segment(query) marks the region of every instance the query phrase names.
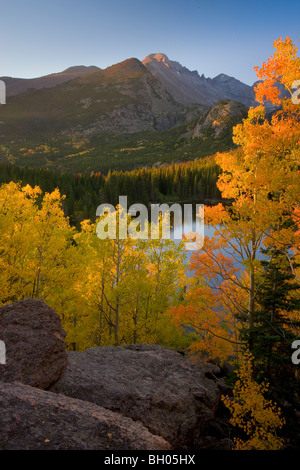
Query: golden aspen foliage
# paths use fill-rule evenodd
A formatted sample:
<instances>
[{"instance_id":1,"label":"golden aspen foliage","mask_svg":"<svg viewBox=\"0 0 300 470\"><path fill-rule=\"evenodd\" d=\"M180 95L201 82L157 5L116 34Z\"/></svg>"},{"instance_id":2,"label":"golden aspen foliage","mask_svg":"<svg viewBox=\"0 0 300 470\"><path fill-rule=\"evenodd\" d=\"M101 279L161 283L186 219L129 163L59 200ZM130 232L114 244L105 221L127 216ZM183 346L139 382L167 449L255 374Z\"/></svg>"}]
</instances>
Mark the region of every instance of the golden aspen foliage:
<instances>
[{"instance_id":1,"label":"golden aspen foliage","mask_svg":"<svg viewBox=\"0 0 300 470\"><path fill-rule=\"evenodd\" d=\"M253 380L253 356L249 352L244 355L243 360L240 365L236 382L233 391L233 397L223 396L222 400L231 413L230 423L241 431L245 435L245 439L239 438L234 438L235 450L280 450L285 443L285 440L277 435L277 431L281 429L285 424L285 420L281 415L281 411L279 407L270 400L265 397L269 387L268 383L259 384Z\"/></svg>"},{"instance_id":2,"label":"golden aspen foliage","mask_svg":"<svg viewBox=\"0 0 300 470\"><path fill-rule=\"evenodd\" d=\"M256 95L256 99L261 102L265 99L272 102L274 104L279 105L283 102L280 96L280 91L276 85L280 82L292 95L292 86L295 80L299 80L300 60L297 56L298 48L293 44L292 40L288 37L284 40L281 37L273 42L274 51L274 55L269 58L267 62L264 62L261 68L257 67L254 68L258 77L262 82L258 83L255 89Z\"/></svg>"},{"instance_id":3,"label":"golden aspen foliage","mask_svg":"<svg viewBox=\"0 0 300 470\"><path fill-rule=\"evenodd\" d=\"M194 253L190 265L199 283L206 286L204 291L199 285L197 306L192 292L188 292L184 304L171 312L178 322L189 312L189 319L197 326L198 335L199 351L208 349L208 339L221 337L225 340L217 343L223 345L239 335L239 330L247 326L250 332L255 323L256 300L263 281L262 252L264 248L276 248L282 250L286 257L299 253L299 233L290 221L299 219L300 193L299 163L300 139L300 106L293 103L290 98L282 101L283 108L273 113L271 119L267 119L265 108L263 104L249 110L247 118L233 129L233 140L237 148L229 152L216 154L215 160L221 169L217 184L222 196L228 203L205 207L205 222L214 228L214 237L210 240L206 238L201 252ZM274 43L275 51L274 56L260 68L256 68L258 77L264 80L257 88L257 99L262 102L263 98L279 104L279 92L273 89L279 81L290 92L292 83L300 74L300 59L296 57L297 49L288 37L284 42L281 38ZM224 316L224 323L219 319L220 311ZM215 341L214 355L218 355L216 350L217 342ZM210 317L209 328L206 321ZM224 349L218 352L221 357Z\"/></svg>"},{"instance_id":4,"label":"golden aspen foliage","mask_svg":"<svg viewBox=\"0 0 300 470\"><path fill-rule=\"evenodd\" d=\"M27 297L42 299L58 313L62 321L62 325L67 333L66 341L69 349L82 350L92 346L116 345L143 342L163 344L172 347L184 347L187 340L172 323L168 311L169 307L177 301L186 283L186 278L184 261L185 253L182 244L169 240L142 240L129 237L122 239L118 236L114 238L100 239L97 235L96 225L89 220L83 220L80 232L71 227L62 209L63 198L58 190L42 195L40 188L11 183L0 187L0 280L2 287L0 295L0 304L9 303Z\"/></svg>"}]
</instances>

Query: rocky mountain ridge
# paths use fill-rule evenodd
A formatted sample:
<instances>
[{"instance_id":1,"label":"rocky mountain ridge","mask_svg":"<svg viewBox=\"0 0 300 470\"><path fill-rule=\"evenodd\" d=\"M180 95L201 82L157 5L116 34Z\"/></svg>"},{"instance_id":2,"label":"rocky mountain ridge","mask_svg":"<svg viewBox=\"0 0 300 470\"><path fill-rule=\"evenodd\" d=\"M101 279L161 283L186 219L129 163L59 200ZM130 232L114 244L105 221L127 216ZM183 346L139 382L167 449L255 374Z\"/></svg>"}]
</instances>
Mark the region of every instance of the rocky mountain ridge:
<instances>
[{"instance_id":1,"label":"rocky mountain ridge","mask_svg":"<svg viewBox=\"0 0 300 470\"><path fill-rule=\"evenodd\" d=\"M223 99L234 100L240 102L249 107L255 104L254 85L251 87L234 78L222 73L213 78L206 78L203 73L200 77L198 71L191 71L176 61L170 60L165 53L156 53L150 54L141 61L134 59L145 66L157 79L159 79L166 90L178 103L185 106L194 103L210 106ZM29 79L8 77L0 77L6 84L8 97L17 95L27 91L53 87L71 80L101 71L100 67L92 66L73 66L63 71L36 78ZM120 63L111 66L104 70L115 71L125 63L133 59L128 59Z\"/></svg>"},{"instance_id":2,"label":"rocky mountain ridge","mask_svg":"<svg viewBox=\"0 0 300 470\"><path fill-rule=\"evenodd\" d=\"M102 171L108 168L124 169L124 149L132 149L133 154L125 162L126 169L145 165L145 154L149 164L164 161L185 161L222 151L232 146L232 128L246 116L248 105L252 103L253 89L223 74L213 79L208 79L174 61L170 61L165 54L151 54L142 61L132 58L103 69L95 67L72 67L59 74L53 74L37 79L23 80L4 78L7 88L7 98L5 106L0 106L0 134L1 140L0 161L29 166L46 166L55 169L71 171ZM210 112L211 108L216 106L220 110ZM210 119L214 114L218 115L217 119Z\"/></svg>"},{"instance_id":3,"label":"rocky mountain ridge","mask_svg":"<svg viewBox=\"0 0 300 470\"><path fill-rule=\"evenodd\" d=\"M230 100L233 95L236 101L250 103L251 98L245 98L249 87L243 85L241 93L235 88L235 84L240 82L225 76L220 76L213 80L200 77L197 72L191 72L176 62L169 61L164 54L155 54L147 57L143 62L133 58L114 65L102 70L95 67L73 67L61 73L30 80L4 79L7 87L7 104L1 108L1 120L0 131L3 137L11 135L18 137L23 132L27 137L29 128L32 134L49 136L63 133L68 134L76 132L86 136L106 132L120 134L169 129L199 116L218 101L223 99ZM225 91L221 92L221 83Z\"/></svg>"},{"instance_id":4,"label":"rocky mountain ridge","mask_svg":"<svg viewBox=\"0 0 300 470\"><path fill-rule=\"evenodd\" d=\"M188 105L192 103L204 104L210 106L223 99L234 100L240 102L249 107L255 105L255 94L253 88L228 75L221 74L214 78L206 78L203 73L201 77L197 71L191 71L176 61L170 60L165 54L160 53L148 55L142 62L151 72L155 76L161 80L167 90L177 101L183 105Z\"/></svg>"}]
</instances>

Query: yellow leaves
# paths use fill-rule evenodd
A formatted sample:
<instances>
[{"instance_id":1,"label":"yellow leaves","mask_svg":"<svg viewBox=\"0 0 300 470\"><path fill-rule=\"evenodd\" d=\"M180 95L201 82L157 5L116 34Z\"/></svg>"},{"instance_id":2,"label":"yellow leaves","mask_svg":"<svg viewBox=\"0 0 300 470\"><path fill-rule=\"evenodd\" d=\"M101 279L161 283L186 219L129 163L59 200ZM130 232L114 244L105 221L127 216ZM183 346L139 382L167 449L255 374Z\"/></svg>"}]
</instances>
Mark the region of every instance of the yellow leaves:
<instances>
[{"instance_id":1,"label":"yellow leaves","mask_svg":"<svg viewBox=\"0 0 300 470\"><path fill-rule=\"evenodd\" d=\"M260 123L265 120L265 110L264 106L258 106L254 108L252 107L250 107L248 114L248 122L253 125L254 124Z\"/></svg>"},{"instance_id":2,"label":"yellow leaves","mask_svg":"<svg viewBox=\"0 0 300 470\"><path fill-rule=\"evenodd\" d=\"M295 235L297 236L298 240L297 240L299 245L300 239L300 207L298 206L297 205L294 209L293 215L293 219L296 224L297 228Z\"/></svg>"},{"instance_id":3,"label":"yellow leaves","mask_svg":"<svg viewBox=\"0 0 300 470\"><path fill-rule=\"evenodd\" d=\"M241 325L235 320L235 303L244 302L241 298L242 293L235 286L239 271L234 265L234 260L218 250L226 244L225 240L214 238L205 239L203 250L194 253L190 262L190 269L194 274L190 279L183 302L170 309L170 313L177 326L184 324L193 327L196 333L195 340L189 348L200 357L210 357L217 358L222 361L232 354L238 354L239 345L238 332Z\"/></svg>"},{"instance_id":4,"label":"yellow leaves","mask_svg":"<svg viewBox=\"0 0 300 470\"><path fill-rule=\"evenodd\" d=\"M81 231L85 233L91 234L94 233L95 229L94 223L93 225L89 219L86 220L83 220L81 223Z\"/></svg>"},{"instance_id":5,"label":"yellow leaves","mask_svg":"<svg viewBox=\"0 0 300 470\"><path fill-rule=\"evenodd\" d=\"M283 202L283 192L286 203L289 196L289 203L293 203L292 198L299 197L299 175L297 178L297 167L299 163L300 121L300 108L289 101L284 103L282 110L274 113L270 122L265 117L265 110L263 106L258 106L249 110L247 119L233 129L233 140L239 147L236 151L216 155L216 162L221 166L222 172L219 178L218 186L224 198L239 200L240 206L244 197L251 212L251 208L259 213L267 214L267 206L270 200ZM280 54L275 55L273 67L277 60L282 61L281 55L285 50L294 55L290 40L284 44L280 41L276 43L280 50ZM269 86L271 91L274 89L274 83L267 82L260 86ZM297 59L298 74L300 74L300 59ZM282 212L286 211L287 207L282 207Z\"/></svg>"},{"instance_id":6,"label":"yellow leaves","mask_svg":"<svg viewBox=\"0 0 300 470\"><path fill-rule=\"evenodd\" d=\"M81 225L81 233L75 234L76 246L76 253L81 269L74 285L78 294L77 305L72 306L74 312L79 312L75 319L75 327L71 311L66 318L64 326L68 333L67 339L76 343L76 348L81 349L92 346L129 343L136 342L160 342L166 344L181 341L167 311L170 305L177 300L185 283L185 276L183 260L185 256L182 245L170 240L135 240L130 238L124 239L99 239L96 234L96 225L85 219ZM127 222L131 222L129 215Z\"/></svg>"},{"instance_id":7,"label":"yellow leaves","mask_svg":"<svg viewBox=\"0 0 300 470\"><path fill-rule=\"evenodd\" d=\"M281 417L281 411L279 407L270 400L264 397L269 387L268 383L259 384L253 380L252 376L253 370L253 357L251 353L247 352L244 356L239 369L238 376L233 391L233 398L223 395L222 400L231 413L230 423L242 430L245 435L245 440L238 438L234 439L236 450L279 450L286 441L276 435L276 431L281 429L285 423L285 419Z\"/></svg>"},{"instance_id":8,"label":"yellow leaves","mask_svg":"<svg viewBox=\"0 0 300 470\"><path fill-rule=\"evenodd\" d=\"M209 225L215 225L225 223L230 219L230 216L228 212L225 208L220 202L219 204L218 204L214 206L205 206L205 223Z\"/></svg>"},{"instance_id":9,"label":"yellow leaves","mask_svg":"<svg viewBox=\"0 0 300 470\"><path fill-rule=\"evenodd\" d=\"M63 264L66 259L66 249L72 232L61 208L61 197L58 190L44 196L40 208L36 205L37 197L41 195L41 188L28 186L21 187L21 184L10 183L0 187L0 242L1 256L0 261L2 268L0 274L0 280L2 287L0 302L5 303L27 297L41 297L46 298L54 287L63 283L65 269Z\"/></svg>"},{"instance_id":10,"label":"yellow leaves","mask_svg":"<svg viewBox=\"0 0 300 470\"><path fill-rule=\"evenodd\" d=\"M283 103L283 109L274 114L270 121L266 119L265 107L261 106L250 108L247 118L233 129L233 141L240 147L227 153L219 153L214 157L222 171L217 184L223 199L229 200L230 204L205 208L205 222L215 228L215 235L211 240L205 239L202 251L192 256L191 267L198 279L205 280L211 296L205 308L201 302L201 296L205 291L199 292L198 309L194 309L194 317L199 316L195 323L199 331L206 331L205 338L206 346L203 341L199 348L207 348L213 335L222 337L228 341L230 337L219 330L220 322L207 321L208 316L213 317L217 308L233 319L235 315L240 322L230 329L238 336L240 323L252 324L254 320L255 293L260 281L261 264L258 258L263 246L275 246L285 249L291 245L299 247L299 236L290 225L291 215L296 220L299 214L293 209L300 206L299 154L300 128L300 108L290 103ZM280 78L285 86L291 78L293 70L299 72L299 60L295 57L296 50L288 38L285 42L278 40L274 45L277 50L273 59L263 65L260 78L266 78L261 90L268 93L269 98L276 99L275 81ZM244 275L238 275L238 267L244 267ZM186 313L192 318L193 311L186 306ZM184 315L182 308L179 314Z\"/></svg>"},{"instance_id":11,"label":"yellow leaves","mask_svg":"<svg viewBox=\"0 0 300 470\"><path fill-rule=\"evenodd\" d=\"M275 86L276 82L276 78L267 78L262 82L258 83L254 88L254 89L256 96L256 100L263 103L264 99L265 99L271 102L275 105L280 105L281 101L279 97L280 93L279 89Z\"/></svg>"},{"instance_id":12,"label":"yellow leaves","mask_svg":"<svg viewBox=\"0 0 300 470\"><path fill-rule=\"evenodd\" d=\"M212 239L205 238L203 249L192 256L190 267L195 276L190 282L182 304L173 308L171 313L177 324L190 324L197 333L197 339L190 348L202 357L224 358L230 354L239 355L241 346L246 346L241 341L240 331L255 325L257 293L265 280L259 255L263 247L277 247L283 250L294 249L299 255L300 186L299 173L300 107L285 101L282 110L275 113L270 121L266 119L264 106L252 107L243 123L235 127L233 140L239 146L236 150L226 153L219 153L214 157L222 172L217 182L223 198L229 200L230 204L205 208L205 221L216 229ZM224 402L232 412L232 423L242 429L246 436L246 440L236 439L236 449L278 449L284 443L276 434L276 430L281 428L284 422L277 407L265 397L268 389L267 385L259 385L252 378L252 356L247 356L241 365L234 391L234 399L224 398ZM276 52L273 58L263 65L260 78L265 78L264 83L258 86L261 98L266 97L275 103L278 98L278 92L274 86L278 79L287 87L299 71L299 60L295 55L296 50L289 39L275 42ZM292 216L298 227L297 231L291 225Z\"/></svg>"},{"instance_id":13,"label":"yellow leaves","mask_svg":"<svg viewBox=\"0 0 300 470\"><path fill-rule=\"evenodd\" d=\"M28 197L34 200L36 200L37 196L38 196L42 193L41 189L37 186L36 185L33 189L30 185L27 184L27 185L21 188L21 191Z\"/></svg>"},{"instance_id":14,"label":"yellow leaves","mask_svg":"<svg viewBox=\"0 0 300 470\"><path fill-rule=\"evenodd\" d=\"M263 106L258 106L249 110L248 117L233 130L233 141L240 146L237 150L222 154L217 154L216 161L220 166L222 171L217 184L223 198L234 200L233 204L228 208L222 209L218 207L207 212L207 223L225 223L230 231L235 231L233 222L229 222L224 215L225 211L230 212L230 217L242 231L255 232L258 237L266 237L269 227L278 227L278 221L288 217L293 210L295 203L299 203L300 195L299 191L300 183L298 168L299 162L300 118L300 108L290 103L285 103L283 109L274 114L270 122L265 119L265 110ZM284 43L280 39L276 44L280 51L276 55L272 67L278 59L281 64L282 70L286 72L282 55L286 58L289 53L295 61L294 51L290 39ZM297 60L299 74L300 59Z\"/></svg>"},{"instance_id":15,"label":"yellow leaves","mask_svg":"<svg viewBox=\"0 0 300 470\"><path fill-rule=\"evenodd\" d=\"M282 83L291 94L292 85L295 80L299 79L300 59L296 57L298 48L293 44L291 39L288 37L284 40L280 38L274 42L273 46L275 50L274 55L269 58L267 62L264 62L261 68L257 67L254 68L259 79L263 80L263 82L258 84L255 89L257 101L261 102L265 99L276 105L280 105L283 101L280 97L280 93L276 85L277 82Z\"/></svg>"}]
</instances>

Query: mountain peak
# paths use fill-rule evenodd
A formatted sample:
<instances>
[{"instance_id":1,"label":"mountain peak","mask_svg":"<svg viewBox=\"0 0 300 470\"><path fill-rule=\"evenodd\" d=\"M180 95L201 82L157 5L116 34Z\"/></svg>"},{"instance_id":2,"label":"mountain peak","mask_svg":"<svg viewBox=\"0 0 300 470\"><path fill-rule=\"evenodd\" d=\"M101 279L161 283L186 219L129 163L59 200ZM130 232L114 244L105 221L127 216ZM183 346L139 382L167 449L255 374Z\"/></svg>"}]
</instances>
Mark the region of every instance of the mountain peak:
<instances>
[{"instance_id":1,"label":"mountain peak","mask_svg":"<svg viewBox=\"0 0 300 470\"><path fill-rule=\"evenodd\" d=\"M197 103L211 106L220 100L225 99L240 101L248 106L252 105L254 98L252 88L223 73L212 79L206 79L204 75L199 76L197 71L191 71L176 61L170 60L164 53L155 53L147 56L142 62L147 69L157 78L162 82L165 88L172 97L179 103L186 106L192 103Z\"/></svg>"},{"instance_id":2,"label":"mountain peak","mask_svg":"<svg viewBox=\"0 0 300 470\"><path fill-rule=\"evenodd\" d=\"M230 77L227 75L223 73L221 73L215 77L213 78L217 80L217 79L221 80L225 80L229 78L233 78L231 77Z\"/></svg>"},{"instance_id":3,"label":"mountain peak","mask_svg":"<svg viewBox=\"0 0 300 470\"><path fill-rule=\"evenodd\" d=\"M111 75L116 77L119 76L123 76L124 74L133 75L137 73L144 73L146 70L142 62L136 58L130 58L123 61L106 68L104 72L108 75Z\"/></svg>"},{"instance_id":4,"label":"mountain peak","mask_svg":"<svg viewBox=\"0 0 300 470\"><path fill-rule=\"evenodd\" d=\"M145 65L151 62L155 62L154 61L158 62L162 62L167 66L171 65L169 59L166 54L162 53L152 53L154 54L149 54L146 58L142 60L142 63Z\"/></svg>"}]
</instances>

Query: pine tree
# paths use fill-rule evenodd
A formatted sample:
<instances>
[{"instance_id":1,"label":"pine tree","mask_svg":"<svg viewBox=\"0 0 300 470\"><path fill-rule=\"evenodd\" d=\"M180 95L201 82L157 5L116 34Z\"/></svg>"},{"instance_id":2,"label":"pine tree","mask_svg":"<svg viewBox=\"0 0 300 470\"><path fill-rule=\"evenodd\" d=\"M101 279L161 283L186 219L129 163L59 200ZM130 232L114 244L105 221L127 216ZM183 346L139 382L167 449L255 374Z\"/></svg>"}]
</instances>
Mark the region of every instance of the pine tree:
<instances>
[{"instance_id":1,"label":"pine tree","mask_svg":"<svg viewBox=\"0 0 300 470\"><path fill-rule=\"evenodd\" d=\"M296 280L293 271L296 267L295 263L292 269L285 253L275 248L262 251L270 258L261 262L263 267L262 284L257 294L254 324L250 329L244 330L242 334L249 344L251 336L252 352L255 359L255 372L258 382L266 378L272 387L278 392L284 393L292 399L297 386L296 371L291 359L291 343L298 338L297 334L300 324L297 314L300 309L300 300L298 294L300 285Z\"/></svg>"}]
</instances>

